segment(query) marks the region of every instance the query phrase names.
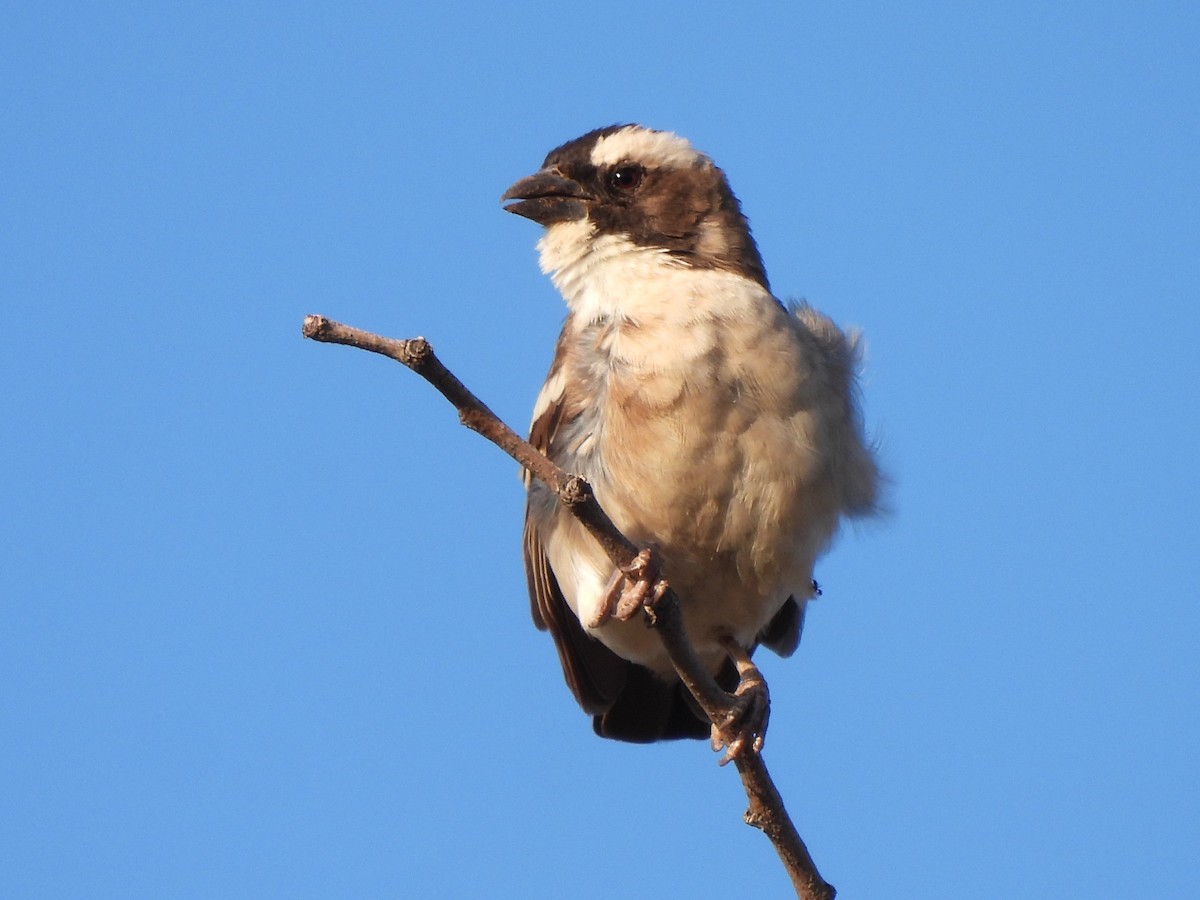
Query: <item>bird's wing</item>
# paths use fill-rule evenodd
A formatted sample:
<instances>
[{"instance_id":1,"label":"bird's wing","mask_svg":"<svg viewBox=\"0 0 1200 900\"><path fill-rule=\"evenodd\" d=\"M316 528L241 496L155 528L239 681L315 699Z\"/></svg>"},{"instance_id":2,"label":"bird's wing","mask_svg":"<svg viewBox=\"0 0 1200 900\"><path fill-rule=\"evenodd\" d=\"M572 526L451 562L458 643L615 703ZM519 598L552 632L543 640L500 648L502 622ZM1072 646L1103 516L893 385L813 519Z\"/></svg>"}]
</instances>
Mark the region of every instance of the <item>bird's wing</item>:
<instances>
[{"instance_id":1,"label":"bird's wing","mask_svg":"<svg viewBox=\"0 0 1200 900\"><path fill-rule=\"evenodd\" d=\"M569 526L568 514L557 508L551 516L533 514L533 492L545 490L526 477L531 496L527 503L523 541L524 559L533 621L539 629L548 630L554 640L566 683L583 709L593 716L593 727L599 735L626 741L645 742L667 739L708 737L710 726L681 683L663 680L637 664L625 660L586 632L567 602L546 553L544 529ZM584 407L585 398L573 395L571 383L562 375L562 360L565 353L564 338L560 339L559 351L537 402L529 443L560 463L564 454L555 443ZM722 674L730 689L737 683L737 671L730 663Z\"/></svg>"},{"instance_id":2,"label":"bird's wing","mask_svg":"<svg viewBox=\"0 0 1200 900\"><path fill-rule=\"evenodd\" d=\"M601 715L609 709L625 685L629 663L586 634L564 597L547 559L533 519L527 513L524 536L524 561L534 623L539 629L548 630L554 640L566 682L583 709L593 715Z\"/></svg>"},{"instance_id":3,"label":"bird's wing","mask_svg":"<svg viewBox=\"0 0 1200 900\"><path fill-rule=\"evenodd\" d=\"M566 682L582 707L590 714L601 715L609 709L625 685L630 664L586 633L565 598L547 558L537 519L532 513L527 501L523 542L524 560L533 621L540 630L549 630L554 640ZM567 408L565 383L553 369L537 405L537 413L530 431L530 443L541 452L553 458L553 443ZM530 491L540 489L531 485Z\"/></svg>"},{"instance_id":4,"label":"bird's wing","mask_svg":"<svg viewBox=\"0 0 1200 900\"><path fill-rule=\"evenodd\" d=\"M788 657L798 648L803 628L806 604L805 600L798 600L792 595L757 637L758 642L782 657Z\"/></svg>"}]
</instances>

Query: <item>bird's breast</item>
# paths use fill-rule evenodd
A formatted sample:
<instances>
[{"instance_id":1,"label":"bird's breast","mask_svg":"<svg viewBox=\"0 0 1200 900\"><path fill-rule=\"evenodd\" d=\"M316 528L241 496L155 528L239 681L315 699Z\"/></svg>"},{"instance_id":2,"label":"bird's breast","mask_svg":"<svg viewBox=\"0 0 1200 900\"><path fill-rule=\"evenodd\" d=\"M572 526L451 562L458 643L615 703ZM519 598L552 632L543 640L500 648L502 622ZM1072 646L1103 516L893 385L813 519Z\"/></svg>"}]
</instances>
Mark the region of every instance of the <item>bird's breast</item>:
<instances>
[{"instance_id":1,"label":"bird's breast","mask_svg":"<svg viewBox=\"0 0 1200 900\"><path fill-rule=\"evenodd\" d=\"M710 297L693 284L684 300L653 316L645 310L662 308L643 297L641 316L582 323L573 339L577 381L590 383L596 403L583 409L573 425L576 469L593 483L600 503L633 542L655 544L664 557L669 576L698 615L703 606L721 604L730 629L754 633L793 591L805 589L815 554L831 533L837 513L821 497L815 471L821 463L806 451L806 434L814 426L801 402L804 364L785 310L768 294L745 282Z\"/></svg>"}]
</instances>

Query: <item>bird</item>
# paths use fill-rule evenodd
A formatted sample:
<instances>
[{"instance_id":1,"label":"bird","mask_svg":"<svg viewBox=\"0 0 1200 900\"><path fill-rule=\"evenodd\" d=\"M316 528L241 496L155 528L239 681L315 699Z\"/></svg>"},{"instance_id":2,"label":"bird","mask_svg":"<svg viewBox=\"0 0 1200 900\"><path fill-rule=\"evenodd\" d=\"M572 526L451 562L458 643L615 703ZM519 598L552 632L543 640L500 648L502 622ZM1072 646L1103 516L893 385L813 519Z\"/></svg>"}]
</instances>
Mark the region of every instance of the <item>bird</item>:
<instances>
[{"instance_id":1,"label":"bird","mask_svg":"<svg viewBox=\"0 0 1200 900\"><path fill-rule=\"evenodd\" d=\"M548 374L534 406L529 442L566 471L584 477L613 523L636 545L650 548L678 597L686 633L702 662L725 690L736 688L739 676L727 648L732 644L750 655L760 644L785 657L798 648L806 605L819 591L813 569L844 521L877 513L881 480L875 445L866 437L859 402L860 337L803 302L787 304L775 297L746 217L722 170L682 136L634 124L599 127L550 151L537 172L515 182L500 198L505 210L544 226L537 248L541 267L568 307ZM523 553L534 624L552 635L567 685L601 737L640 743L711 736L709 722L680 681L657 635L639 618L612 615L614 588L629 582L549 489L527 476Z\"/></svg>"}]
</instances>

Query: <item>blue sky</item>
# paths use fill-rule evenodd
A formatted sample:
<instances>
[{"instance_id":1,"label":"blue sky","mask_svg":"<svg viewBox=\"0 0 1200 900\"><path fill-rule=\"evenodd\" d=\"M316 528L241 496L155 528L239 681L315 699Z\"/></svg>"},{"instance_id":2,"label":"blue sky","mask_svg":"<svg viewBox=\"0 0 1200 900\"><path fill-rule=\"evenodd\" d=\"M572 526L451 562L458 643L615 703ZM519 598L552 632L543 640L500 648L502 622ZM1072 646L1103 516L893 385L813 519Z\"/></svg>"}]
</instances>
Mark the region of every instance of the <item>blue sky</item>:
<instances>
[{"instance_id":1,"label":"blue sky","mask_svg":"<svg viewBox=\"0 0 1200 900\"><path fill-rule=\"evenodd\" d=\"M1200 420L1200 125L1200 8L1191 3L651 4L27 4L7 9L0 35L0 290L9 333L0 357L0 774L0 894L9 897L541 897L786 896L787 883L766 840L742 824L738 781L700 744L633 747L599 741L563 687L550 641L530 625L519 554L522 494L513 464L463 429L431 389L391 362L300 340L302 315L315 312L395 336L420 335L507 420L523 429L549 359L563 306L535 265L536 226L501 212L498 195L555 145L599 125L630 120L683 133L725 168L750 217L776 291L809 301L867 334L866 415L893 481L890 519L848 532L817 570L824 589L794 659L762 658L775 705L766 758L821 869L845 898L1079 896L1195 896L1199 838Z\"/></svg>"}]
</instances>

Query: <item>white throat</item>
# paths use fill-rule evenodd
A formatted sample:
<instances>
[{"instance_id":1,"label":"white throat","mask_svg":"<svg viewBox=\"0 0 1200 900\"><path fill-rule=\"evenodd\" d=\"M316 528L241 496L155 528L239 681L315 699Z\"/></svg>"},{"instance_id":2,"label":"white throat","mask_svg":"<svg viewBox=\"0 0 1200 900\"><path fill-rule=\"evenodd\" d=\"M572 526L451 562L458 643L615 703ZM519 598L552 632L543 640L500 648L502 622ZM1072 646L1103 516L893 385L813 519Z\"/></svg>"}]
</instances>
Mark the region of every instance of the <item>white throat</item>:
<instances>
[{"instance_id":1,"label":"white throat","mask_svg":"<svg viewBox=\"0 0 1200 900\"><path fill-rule=\"evenodd\" d=\"M628 237L617 235L595 236L595 225L584 219L550 226L538 243L541 270L549 275L570 309L582 323L627 318L640 318L656 311L645 307L659 305L651 301L659 292L654 287L670 281L687 271L687 266L663 249L636 245Z\"/></svg>"}]
</instances>

